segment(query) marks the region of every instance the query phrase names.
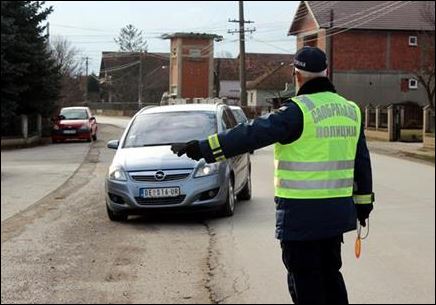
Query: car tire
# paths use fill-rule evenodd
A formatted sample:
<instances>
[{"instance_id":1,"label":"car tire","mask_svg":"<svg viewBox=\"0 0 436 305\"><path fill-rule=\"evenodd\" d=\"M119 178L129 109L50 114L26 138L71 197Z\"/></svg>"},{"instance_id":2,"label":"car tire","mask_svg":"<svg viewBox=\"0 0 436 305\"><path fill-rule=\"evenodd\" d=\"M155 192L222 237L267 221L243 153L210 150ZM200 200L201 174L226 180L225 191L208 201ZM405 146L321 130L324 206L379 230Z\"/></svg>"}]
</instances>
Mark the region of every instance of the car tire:
<instances>
[{"instance_id":1,"label":"car tire","mask_svg":"<svg viewBox=\"0 0 436 305\"><path fill-rule=\"evenodd\" d=\"M252 192L251 175L251 171L248 176L247 181L244 187L239 193L237 196L237 199L240 200L250 200L252 196Z\"/></svg>"},{"instance_id":2,"label":"car tire","mask_svg":"<svg viewBox=\"0 0 436 305\"><path fill-rule=\"evenodd\" d=\"M119 214L114 212L107 207L107 213L110 220L116 222L123 222L127 221L128 217L128 215L126 214Z\"/></svg>"},{"instance_id":3,"label":"car tire","mask_svg":"<svg viewBox=\"0 0 436 305\"><path fill-rule=\"evenodd\" d=\"M235 205L236 201L236 197L234 192L234 188L232 179L229 179L229 181L228 192L226 201L219 214L220 214L221 217L230 217L234 215Z\"/></svg>"},{"instance_id":4,"label":"car tire","mask_svg":"<svg viewBox=\"0 0 436 305\"><path fill-rule=\"evenodd\" d=\"M93 136L92 134L92 139L93 141L97 141L97 135L96 132Z\"/></svg>"}]
</instances>

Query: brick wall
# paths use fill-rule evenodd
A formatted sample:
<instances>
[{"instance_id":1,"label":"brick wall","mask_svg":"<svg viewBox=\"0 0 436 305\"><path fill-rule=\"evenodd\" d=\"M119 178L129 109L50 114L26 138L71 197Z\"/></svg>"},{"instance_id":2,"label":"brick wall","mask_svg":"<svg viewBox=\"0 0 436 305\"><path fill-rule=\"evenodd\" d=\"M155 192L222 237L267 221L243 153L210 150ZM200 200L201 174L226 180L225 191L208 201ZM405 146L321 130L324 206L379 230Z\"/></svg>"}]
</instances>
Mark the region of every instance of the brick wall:
<instances>
[{"instance_id":1,"label":"brick wall","mask_svg":"<svg viewBox=\"0 0 436 305\"><path fill-rule=\"evenodd\" d=\"M334 67L335 71L356 71L360 70L369 71L396 70L394 71L412 71L418 67L420 63L421 46L425 41L425 37L418 37L418 46L409 46L409 36L417 36L416 32L392 31L348 31L334 36Z\"/></svg>"},{"instance_id":2,"label":"brick wall","mask_svg":"<svg viewBox=\"0 0 436 305\"><path fill-rule=\"evenodd\" d=\"M422 35L417 35L416 32L391 32L391 68L397 70L408 71L412 71L417 68L420 64L421 54L421 47L425 44L427 44L427 47L429 42L425 41L427 37ZM409 36L418 36L418 46L409 46ZM434 50L432 58L434 62ZM434 47L434 41L433 44Z\"/></svg>"},{"instance_id":3,"label":"brick wall","mask_svg":"<svg viewBox=\"0 0 436 305\"><path fill-rule=\"evenodd\" d=\"M207 59L191 60L185 57L183 61L182 78L182 98L191 98L208 97L209 81L209 62Z\"/></svg>"},{"instance_id":4,"label":"brick wall","mask_svg":"<svg viewBox=\"0 0 436 305\"><path fill-rule=\"evenodd\" d=\"M210 40L190 39L184 38L182 45L183 50L182 52L183 56L182 71L182 87L181 96L184 98L190 98L209 97L209 58L210 52L213 52L213 48L210 48ZM201 57L197 58L190 58L190 49L196 49L201 50Z\"/></svg>"},{"instance_id":5,"label":"brick wall","mask_svg":"<svg viewBox=\"0 0 436 305\"><path fill-rule=\"evenodd\" d=\"M356 31L349 31L334 36L334 70L337 71L370 70L382 70L386 69L386 33L381 31L380 32Z\"/></svg>"}]
</instances>

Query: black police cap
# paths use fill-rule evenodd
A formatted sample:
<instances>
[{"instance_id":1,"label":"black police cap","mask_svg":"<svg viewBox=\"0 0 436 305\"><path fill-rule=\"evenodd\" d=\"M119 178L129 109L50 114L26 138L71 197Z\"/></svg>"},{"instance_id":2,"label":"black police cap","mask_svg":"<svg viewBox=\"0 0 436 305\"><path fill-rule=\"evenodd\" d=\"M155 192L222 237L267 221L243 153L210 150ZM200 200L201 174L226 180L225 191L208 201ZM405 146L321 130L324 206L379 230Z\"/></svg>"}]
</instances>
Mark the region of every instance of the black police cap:
<instances>
[{"instance_id":1,"label":"black police cap","mask_svg":"<svg viewBox=\"0 0 436 305\"><path fill-rule=\"evenodd\" d=\"M298 69L310 72L319 72L324 71L327 67L327 60L326 55L320 48L306 46L297 51L294 57L294 67L298 68Z\"/></svg>"}]
</instances>

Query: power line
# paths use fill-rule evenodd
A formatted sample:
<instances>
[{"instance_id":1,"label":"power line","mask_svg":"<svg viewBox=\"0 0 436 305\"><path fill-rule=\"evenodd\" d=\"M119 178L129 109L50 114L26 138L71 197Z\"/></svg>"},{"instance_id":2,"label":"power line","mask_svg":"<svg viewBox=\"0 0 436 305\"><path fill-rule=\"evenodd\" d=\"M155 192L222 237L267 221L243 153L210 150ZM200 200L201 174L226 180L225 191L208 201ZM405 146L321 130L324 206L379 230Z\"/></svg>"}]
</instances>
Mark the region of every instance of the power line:
<instances>
[{"instance_id":1,"label":"power line","mask_svg":"<svg viewBox=\"0 0 436 305\"><path fill-rule=\"evenodd\" d=\"M113 72L125 69L136 65L140 63L140 61L137 61L127 64L111 68L103 70L100 70L100 74L101 73Z\"/></svg>"},{"instance_id":2,"label":"power line","mask_svg":"<svg viewBox=\"0 0 436 305\"><path fill-rule=\"evenodd\" d=\"M384 12L381 14L357 24L355 24L345 29L337 31L338 32L331 32L330 34L326 35L325 34L325 38L335 36L335 35L349 31L357 27L367 23L371 21L381 17L394 11L404 6L409 4L412 1L407 1L395 7L391 7L390 10L388 10ZM305 40L306 43L318 40L318 38L314 38L314 39ZM399 2L404 2L402 1L401 1ZM384 7L383 10L385 9Z\"/></svg>"},{"instance_id":3,"label":"power line","mask_svg":"<svg viewBox=\"0 0 436 305\"><path fill-rule=\"evenodd\" d=\"M388 2L384 2L382 3L369 8L362 11L360 11L351 15L348 15L341 18L335 19L335 23L338 24L333 28L340 28L340 27L345 25L357 21L355 20L357 19L352 19L341 24L337 21L345 20L357 15L364 14L365 12L369 12L368 13L358 18L357 20L360 20L362 18L368 17L379 11L381 11L380 10L376 10L381 7L381 10L388 8L394 5L399 3L403 1L396 1L388 5ZM296 35L309 31L317 30L319 28L316 26L311 29L307 29L296 31L290 32L289 35ZM327 21L327 22L320 24L319 23L319 27L325 27L329 25L330 21Z\"/></svg>"},{"instance_id":4,"label":"power line","mask_svg":"<svg viewBox=\"0 0 436 305\"><path fill-rule=\"evenodd\" d=\"M239 33L240 51L239 57L240 59L239 69L240 83L240 93L241 91L240 102L242 107L247 107L246 82L245 56L245 33L247 32L251 33L255 31L255 28L249 29L245 29L245 24L255 23L249 20L244 20L244 6L243 1L239 1L239 20L231 19L227 20L230 22L239 23L239 30L228 30L229 34Z\"/></svg>"},{"instance_id":5,"label":"power line","mask_svg":"<svg viewBox=\"0 0 436 305\"><path fill-rule=\"evenodd\" d=\"M287 49L285 49L269 43L268 42L257 39L252 38L254 39L253 40L258 42L263 43L266 45L268 45L282 51L284 51L288 53L291 52Z\"/></svg>"}]
</instances>

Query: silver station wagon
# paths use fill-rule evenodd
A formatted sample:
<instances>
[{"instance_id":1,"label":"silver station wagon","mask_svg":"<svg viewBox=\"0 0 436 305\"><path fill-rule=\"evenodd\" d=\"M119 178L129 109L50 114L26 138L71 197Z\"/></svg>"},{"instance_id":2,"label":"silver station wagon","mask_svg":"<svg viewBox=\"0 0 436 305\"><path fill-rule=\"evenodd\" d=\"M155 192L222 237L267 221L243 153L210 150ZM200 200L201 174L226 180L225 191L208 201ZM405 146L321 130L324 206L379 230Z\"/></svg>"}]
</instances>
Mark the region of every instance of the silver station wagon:
<instances>
[{"instance_id":1,"label":"silver station wagon","mask_svg":"<svg viewBox=\"0 0 436 305\"><path fill-rule=\"evenodd\" d=\"M177 157L171 150L171 144L187 142L194 139L205 139L210 135L234 127L237 123L229 107L224 104L192 104L188 105L176 105L145 108L138 112L130 121L120 140L113 140L108 142L107 147L117 150L107 176L105 186L107 212L110 219L114 221L126 221L129 215L142 214L153 209L169 210L190 209L215 209L223 216L231 216L234 212L236 200L249 200L251 196L251 167L249 154L240 155L221 162L206 164L204 160L195 161L185 156Z\"/></svg>"}]
</instances>

